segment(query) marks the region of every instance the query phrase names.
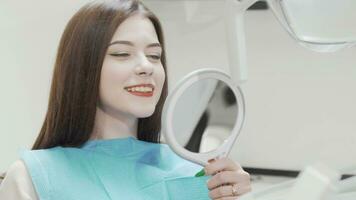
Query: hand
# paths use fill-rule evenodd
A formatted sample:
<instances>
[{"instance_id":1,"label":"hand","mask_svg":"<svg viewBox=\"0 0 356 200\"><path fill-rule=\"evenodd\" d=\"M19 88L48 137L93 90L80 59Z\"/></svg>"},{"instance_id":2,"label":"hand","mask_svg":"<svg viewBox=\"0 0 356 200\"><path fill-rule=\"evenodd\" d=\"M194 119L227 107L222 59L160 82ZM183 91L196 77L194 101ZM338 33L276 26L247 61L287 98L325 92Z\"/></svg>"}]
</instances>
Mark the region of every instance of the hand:
<instances>
[{"instance_id":1,"label":"hand","mask_svg":"<svg viewBox=\"0 0 356 200\"><path fill-rule=\"evenodd\" d=\"M242 169L240 165L228 158L223 158L210 161L209 160L209 164L205 166L204 170L206 175L212 175L212 178L209 179L207 183L208 189L210 190L209 195L211 199L218 200L235 200L239 196L251 191L250 175Z\"/></svg>"}]
</instances>

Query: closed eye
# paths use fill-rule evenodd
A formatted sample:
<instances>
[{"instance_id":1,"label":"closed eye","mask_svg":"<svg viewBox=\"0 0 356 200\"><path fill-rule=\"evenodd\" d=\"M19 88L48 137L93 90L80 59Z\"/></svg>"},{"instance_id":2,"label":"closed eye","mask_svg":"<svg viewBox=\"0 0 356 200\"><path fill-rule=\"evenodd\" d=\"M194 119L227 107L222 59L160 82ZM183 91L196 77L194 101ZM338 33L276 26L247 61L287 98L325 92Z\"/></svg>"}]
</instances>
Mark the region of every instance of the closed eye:
<instances>
[{"instance_id":1,"label":"closed eye","mask_svg":"<svg viewBox=\"0 0 356 200\"><path fill-rule=\"evenodd\" d=\"M128 53L113 53L109 55L116 57L120 57L125 58L123 57L128 57L131 55Z\"/></svg>"},{"instance_id":2,"label":"closed eye","mask_svg":"<svg viewBox=\"0 0 356 200\"><path fill-rule=\"evenodd\" d=\"M152 55L147 55L147 57L157 61L161 59L161 55L150 54Z\"/></svg>"}]
</instances>

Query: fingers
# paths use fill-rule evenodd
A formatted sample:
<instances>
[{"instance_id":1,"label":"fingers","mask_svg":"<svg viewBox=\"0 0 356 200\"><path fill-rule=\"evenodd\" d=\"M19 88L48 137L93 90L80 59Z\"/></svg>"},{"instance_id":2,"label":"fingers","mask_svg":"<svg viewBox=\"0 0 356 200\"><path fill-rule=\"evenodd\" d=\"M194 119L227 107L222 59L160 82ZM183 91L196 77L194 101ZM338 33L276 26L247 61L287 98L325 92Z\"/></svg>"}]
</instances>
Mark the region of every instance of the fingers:
<instances>
[{"instance_id":1,"label":"fingers","mask_svg":"<svg viewBox=\"0 0 356 200\"><path fill-rule=\"evenodd\" d=\"M244 194L250 191L252 189L248 186L242 186L242 187L230 185L225 185L214 189L209 192L209 197L212 199L217 199L229 197L235 199L239 196ZM234 193L233 187L236 187L236 191Z\"/></svg>"},{"instance_id":2,"label":"fingers","mask_svg":"<svg viewBox=\"0 0 356 200\"><path fill-rule=\"evenodd\" d=\"M226 198L237 199L237 197L251 191L251 190L250 186L244 186L242 185L241 187L237 186L227 185L223 185L225 186L221 186L214 189L209 192L209 197L212 199L219 199ZM233 187L236 187L236 191L234 194Z\"/></svg>"},{"instance_id":3,"label":"fingers","mask_svg":"<svg viewBox=\"0 0 356 200\"><path fill-rule=\"evenodd\" d=\"M242 169L240 165L237 163L227 158L223 158L212 161L210 164L209 164L205 166L205 173L208 175L212 175L216 174L221 171L235 171L240 170Z\"/></svg>"},{"instance_id":4,"label":"fingers","mask_svg":"<svg viewBox=\"0 0 356 200\"><path fill-rule=\"evenodd\" d=\"M232 186L230 185L225 185L227 186L222 186L214 189L210 191L209 192L209 196L211 199L215 199L225 197L229 197L233 196L232 190Z\"/></svg>"},{"instance_id":5,"label":"fingers","mask_svg":"<svg viewBox=\"0 0 356 200\"><path fill-rule=\"evenodd\" d=\"M232 199L237 199L239 196L251 191L251 184L250 177L249 173L244 171L239 164L227 158L220 158L222 159L214 160L204 167L206 175L212 175L212 176L207 183L207 186L210 191L209 194L210 197L215 200Z\"/></svg>"},{"instance_id":6,"label":"fingers","mask_svg":"<svg viewBox=\"0 0 356 200\"><path fill-rule=\"evenodd\" d=\"M250 185L250 177L248 173L244 171L237 171L239 172L231 171L224 171L215 175L211 178L209 180L207 183L208 189L211 190L219 186L227 184L233 184Z\"/></svg>"},{"instance_id":7,"label":"fingers","mask_svg":"<svg viewBox=\"0 0 356 200\"><path fill-rule=\"evenodd\" d=\"M226 172L222 172L218 173L211 178L209 180L207 183L208 189L211 190L221 185L226 184L236 184L238 179L240 182L238 174L234 172L230 171L224 171Z\"/></svg>"},{"instance_id":8,"label":"fingers","mask_svg":"<svg viewBox=\"0 0 356 200\"><path fill-rule=\"evenodd\" d=\"M216 199L217 200L236 200L239 198L237 197L225 197Z\"/></svg>"}]
</instances>

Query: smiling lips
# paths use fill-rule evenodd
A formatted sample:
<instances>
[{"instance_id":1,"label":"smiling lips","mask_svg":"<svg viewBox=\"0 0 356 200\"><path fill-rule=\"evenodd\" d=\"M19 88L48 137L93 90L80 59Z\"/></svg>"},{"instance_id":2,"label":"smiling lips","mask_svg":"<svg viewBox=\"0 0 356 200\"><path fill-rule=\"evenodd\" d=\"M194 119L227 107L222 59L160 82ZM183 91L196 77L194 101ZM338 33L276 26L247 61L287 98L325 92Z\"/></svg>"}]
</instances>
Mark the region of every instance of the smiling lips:
<instances>
[{"instance_id":1,"label":"smiling lips","mask_svg":"<svg viewBox=\"0 0 356 200\"><path fill-rule=\"evenodd\" d=\"M154 86L151 84L138 84L140 85L135 85L123 88L131 94L136 96L145 97L149 97L153 96Z\"/></svg>"}]
</instances>

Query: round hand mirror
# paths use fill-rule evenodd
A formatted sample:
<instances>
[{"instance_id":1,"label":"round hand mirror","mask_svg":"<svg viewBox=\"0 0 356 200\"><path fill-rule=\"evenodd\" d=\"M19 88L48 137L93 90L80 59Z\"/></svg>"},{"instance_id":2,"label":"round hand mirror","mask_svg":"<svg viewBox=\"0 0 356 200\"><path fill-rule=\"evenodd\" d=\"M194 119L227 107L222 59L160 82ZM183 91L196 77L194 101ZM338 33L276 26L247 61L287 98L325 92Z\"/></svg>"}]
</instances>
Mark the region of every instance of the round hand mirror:
<instances>
[{"instance_id":1,"label":"round hand mirror","mask_svg":"<svg viewBox=\"0 0 356 200\"><path fill-rule=\"evenodd\" d=\"M193 72L184 77L177 85L168 96L164 105L162 116L162 131L167 142L175 153L186 159L204 166L212 159L222 157L226 157L230 151L243 125L245 114L244 99L241 90L232 81L228 75L223 72L216 69L202 69Z\"/></svg>"}]
</instances>

